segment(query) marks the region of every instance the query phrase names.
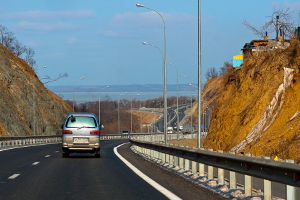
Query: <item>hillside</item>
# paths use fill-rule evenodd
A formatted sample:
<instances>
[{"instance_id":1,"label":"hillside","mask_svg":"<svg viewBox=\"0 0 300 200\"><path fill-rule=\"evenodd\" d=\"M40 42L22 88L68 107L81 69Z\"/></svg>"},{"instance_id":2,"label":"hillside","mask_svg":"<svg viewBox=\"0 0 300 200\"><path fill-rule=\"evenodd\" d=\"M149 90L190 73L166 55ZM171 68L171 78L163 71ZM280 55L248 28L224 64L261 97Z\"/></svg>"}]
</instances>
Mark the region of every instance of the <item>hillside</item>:
<instances>
[{"instance_id":1,"label":"hillside","mask_svg":"<svg viewBox=\"0 0 300 200\"><path fill-rule=\"evenodd\" d=\"M6 49L3 45L0 44L0 64L1 68L0 75L0 94L1 92L0 101L0 136L14 136L37 135L49 135L60 134L60 127L67 113L71 111L71 107L55 94L48 90L38 78L36 74L28 64L24 60L19 58Z\"/></svg>"},{"instance_id":2,"label":"hillside","mask_svg":"<svg viewBox=\"0 0 300 200\"><path fill-rule=\"evenodd\" d=\"M209 134L204 142L204 148L211 148L215 150L234 151L238 153L243 152L248 152L257 155L277 156L283 159L297 159L300 161L300 88L300 42L292 39L290 47L267 52L263 52L257 55L246 57L242 67L236 68L227 74L208 81L205 86L203 93L215 92L218 94L213 97L214 101L204 96L203 97L208 106L210 101L215 103L210 105L213 109L209 130Z\"/></svg>"}]
</instances>

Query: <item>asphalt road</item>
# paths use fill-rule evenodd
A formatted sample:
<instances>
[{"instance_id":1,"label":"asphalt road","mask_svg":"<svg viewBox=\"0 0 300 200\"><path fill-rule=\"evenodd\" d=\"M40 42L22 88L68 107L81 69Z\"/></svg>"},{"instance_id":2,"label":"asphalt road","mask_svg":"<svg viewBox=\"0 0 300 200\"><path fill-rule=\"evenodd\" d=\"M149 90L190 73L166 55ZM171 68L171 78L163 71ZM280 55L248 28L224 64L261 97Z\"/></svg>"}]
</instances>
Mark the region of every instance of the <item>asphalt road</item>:
<instances>
[{"instance_id":1,"label":"asphalt road","mask_svg":"<svg viewBox=\"0 0 300 200\"><path fill-rule=\"evenodd\" d=\"M168 117L167 121L170 122L172 118L173 119L175 119L169 124L168 122L168 126L169 125L173 127L176 127L177 119L177 113L176 115L177 106L172 106L174 107L169 107L167 110L168 114L167 119ZM154 123L154 124L160 132L163 132L164 130L164 118L162 117ZM184 118L185 114L184 111L191 105L180 105L178 109L179 109L179 122Z\"/></svg>"},{"instance_id":2,"label":"asphalt road","mask_svg":"<svg viewBox=\"0 0 300 200\"><path fill-rule=\"evenodd\" d=\"M101 158L96 158L92 155L86 154L73 154L68 158L62 158L61 153L61 144L54 144L22 148L0 151L0 200L12 199L16 200L21 199L122 199L166 199L168 198L138 176L117 157L113 150L117 145L128 142L125 140L107 140L101 142ZM141 158L129 149L130 144L126 144L117 149L119 154L144 173L172 193L183 199L192 199L215 200L223 199L210 191L180 177L160 167Z\"/></svg>"}]
</instances>

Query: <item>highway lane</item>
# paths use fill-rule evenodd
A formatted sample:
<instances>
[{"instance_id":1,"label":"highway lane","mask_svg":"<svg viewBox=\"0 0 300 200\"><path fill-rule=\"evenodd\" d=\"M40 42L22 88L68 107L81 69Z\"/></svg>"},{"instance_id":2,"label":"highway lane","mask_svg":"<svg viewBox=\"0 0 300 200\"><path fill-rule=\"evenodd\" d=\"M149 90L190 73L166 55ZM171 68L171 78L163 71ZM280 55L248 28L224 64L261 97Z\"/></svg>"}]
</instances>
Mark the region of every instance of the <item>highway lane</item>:
<instances>
[{"instance_id":1,"label":"highway lane","mask_svg":"<svg viewBox=\"0 0 300 200\"><path fill-rule=\"evenodd\" d=\"M173 127L175 127L177 122L177 115L175 111L177 110L177 106L172 106L174 107L169 107L167 110L168 114L168 118L167 120L169 125ZM185 105L180 105L178 109L179 109L179 122L183 119L185 115L184 111L189 107L191 106L189 105L187 105L183 104ZM164 119L162 116L161 118L154 123L154 124L160 132L163 132L164 130L163 125L164 127ZM170 120L174 119L173 120L173 121Z\"/></svg>"},{"instance_id":2,"label":"highway lane","mask_svg":"<svg viewBox=\"0 0 300 200\"><path fill-rule=\"evenodd\" d=\"M101 158L96 158L92 155L86 154L80 154L72 155L68 158L62 158L61 153L61 144L55 144L14 149L0 152L0 199L103 199L167 199L166 197L143 180L130 169L114 154L113 149L127 140L107 140L101 142ZM129 143L119 148L118 152L154 180L183 199L222 199L214 195L209 191L198 186L153 164L146 161L134 154L129 149Z\"/></svg>"}]
</instances>

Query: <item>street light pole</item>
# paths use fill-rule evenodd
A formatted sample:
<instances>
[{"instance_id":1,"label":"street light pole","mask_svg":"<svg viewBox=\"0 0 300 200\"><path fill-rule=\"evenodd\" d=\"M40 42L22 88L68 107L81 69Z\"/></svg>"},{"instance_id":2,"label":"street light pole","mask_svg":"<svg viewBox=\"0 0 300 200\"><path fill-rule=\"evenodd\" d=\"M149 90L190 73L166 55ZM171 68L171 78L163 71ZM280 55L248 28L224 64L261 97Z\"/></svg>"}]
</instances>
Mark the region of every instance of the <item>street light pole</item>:
<instances>
[{"instance_id":1,"label":"street light pole","mask_svg":"<svg viewBox=\"0 0 300 200\"><path fill-rule=\"evenodd\" d=\"M190 85L189 83L190 88L191 98L191 130L192 128L191 132L192 134L193 128L193 104L192 99L193 101L192 92L192 86L191 82L192 82L190 78L191 77L189 77L185 75L180 75L180 76L188 78L190 81Z\"/></svg>"},{"instance_id":2,"label":"street light pole","mask_svg":"<svg viewBox=\"0 0 300 200\"><path fill-rule=\"evenodd\" d=\"M134 99L131 99L131 132L129 133L132 133L132 100ZM139 96L139 94L136 95Z\"/></svg>"},{"instance_id":3,"label":"street light pole","mask_svg":"<svg viewBox=\"0 0 300 200\"><path fill-rule=\"evenodd\" d=\"M143 7L153 11L157 13L161 18L163 22L164 26L164 85L164 90L163 94L164 98L164 142L167 143L167 76L166 59L166 28L164 19L162 15L157 11L153 9L140 4L136 4L137 7Z\"/></svg>"},{"instance_id":4,"label":"street light pole","mask_svg":"<svg viewBox=\"0 0 300 200\"><path fill-rule=\"evenodd\" d=\"M76 80L75 82L74 80L73 87L73 113L74 111L74 84L78 81L84 79L82 76L81 78Z\"/></svg>"},{"instance_id":5,"label":"street light pole","mask_svg":"<svg viewBox=\"0 0 300 200\"><path fill-rule=\"evenodd\" d=\"M202 86L201 88L201 0L198 0L198 128L198 136L197 147L200 148L201 148L203 144L202 145L201 127L201 90Z\"/></svg>"},{"instance_id":6,"label":"street light pole","mask_svg":"<svg viewBox=\"0 0 300 200\"><path fill-rule=\"evenodd\" d=\"M120 114L119 109L120 111L119 106L120 96L124 94L127 94L127 92L120 94L118 101L118 134L120 134Z\"/></svg>"},{"instance_id":7,"label":"street light pole","mask_svg":"<svg viewBox=\"0 0 300 200\"><path fill-rule=\"evenodd\" d=\"M101 123L100 118L100 105L101 107L100 100L100 90L99 92L99 105L98 106L99 110L98 114L99 112L99 120L98 118L99 122L100 123ZM102 90L106 88L109 88L111 86L107 86L103 88L102 89Z\"/></svg>"},{"instance_id":8,"label":"street light pole","mask_svg":"<svg viewBox=\"0 0 300 200\"><path fill-rule=\"evenodd\" d=\"M173 66L176 70L176 75L177 89L177 126L176 124L177 130L177 140L179 140L179 116L178 101L178 95L179 97L178 90L178 69L174 64L167 62L169 64Z\"/></svg>"}]
</instances>

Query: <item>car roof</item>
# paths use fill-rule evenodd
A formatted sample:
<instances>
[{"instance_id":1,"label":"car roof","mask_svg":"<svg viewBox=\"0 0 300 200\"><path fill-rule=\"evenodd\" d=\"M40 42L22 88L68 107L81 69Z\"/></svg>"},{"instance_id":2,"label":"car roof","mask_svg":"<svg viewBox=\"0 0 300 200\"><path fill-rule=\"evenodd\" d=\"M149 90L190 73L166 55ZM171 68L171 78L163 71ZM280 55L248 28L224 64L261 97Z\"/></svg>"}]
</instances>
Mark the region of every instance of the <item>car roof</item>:
<instances>
[{"instance_id":1,"label":"car roof","mask_svg":"<svg viewBox=\"0 0 300 200\"><path fill-rule=\"evenodd\" d=\"M97 118L95 114L93 113L87 113L79 112L77 113L69 113L67 117L69 117L73 115L74 116L84 116Z\"/></svg>"}]
</instances>

